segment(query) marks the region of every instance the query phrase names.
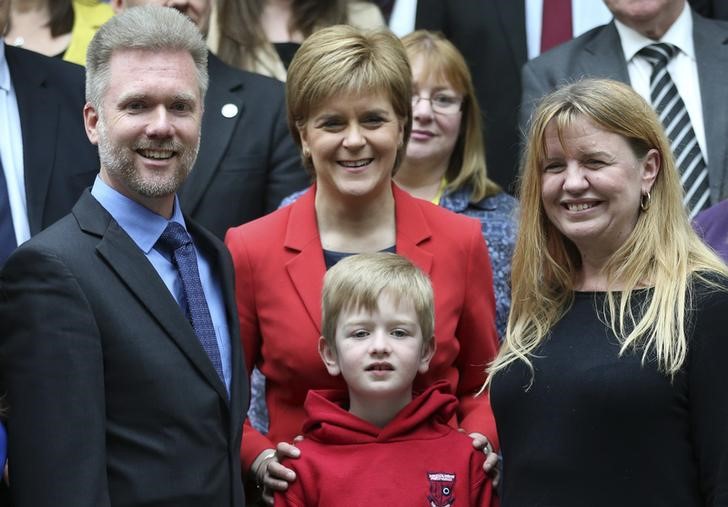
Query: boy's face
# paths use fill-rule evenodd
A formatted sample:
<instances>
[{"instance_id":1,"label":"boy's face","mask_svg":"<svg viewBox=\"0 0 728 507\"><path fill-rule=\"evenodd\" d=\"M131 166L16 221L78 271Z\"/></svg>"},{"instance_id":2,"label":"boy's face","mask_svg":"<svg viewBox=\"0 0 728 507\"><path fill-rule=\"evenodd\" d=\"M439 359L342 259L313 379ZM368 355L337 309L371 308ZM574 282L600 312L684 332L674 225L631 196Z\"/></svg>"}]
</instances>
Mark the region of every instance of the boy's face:
<instances>
[{"instance_id":1,"label":"boy's face","mask_svg":"<svg viewBox=\"0 0 728 507\"><path fill-rule=\"evenodd\" d=\"M394 299L385 292L379 297L377 310L371 313L361 309L345 309L339 316L336 327L335 350L331 349L322 337L319 348L323 360L330 375L342 375L347 383L352 407L358 402L387 401L405 406L412 398L412 383L417 373L426 373L434 351L434 340L428 340L429 345L425 346L416 312L411 301L403 300L396 304Z\"/></svg>"}]
</instances>

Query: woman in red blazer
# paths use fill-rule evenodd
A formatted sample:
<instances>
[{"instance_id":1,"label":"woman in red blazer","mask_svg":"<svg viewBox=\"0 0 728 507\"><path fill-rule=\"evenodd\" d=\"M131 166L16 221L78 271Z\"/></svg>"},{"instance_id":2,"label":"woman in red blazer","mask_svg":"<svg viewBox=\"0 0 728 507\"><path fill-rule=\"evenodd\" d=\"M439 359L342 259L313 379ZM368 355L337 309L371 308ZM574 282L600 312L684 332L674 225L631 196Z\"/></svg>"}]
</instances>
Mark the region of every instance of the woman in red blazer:
<instances>
[{"instance_id":1,"label":"woman in red blazer","mask_svg":"<svg viewBox=\"0 0 728 507\"><path fill-rule=\"evenodd\" d=\"M290 442L299 432L304 418L303 403L308 389L345 388L341 379L328 376L317 352L317 341L321 333L321 292L325 270L342 257L356 253L390 250L407 257L431 277L435 293L436 337L437 350L428 372L416 380L415 389L422 389L439 379L446 379L461 400L454 426L486 435L493 444L498 439L487 395L475 396L484 380L484 368L495 356L497 344L492 276L488 254L479 223L408 195L391 181L402 156L411 130L411 74L404 49L397 38L385 31L365 34L349 26L336 26L315 33L301 46L288 71L287 92L289 123L302 152L305 166L314 174L316 183L298 201L267 216L228 231L226 241L235 262L237 302L246 361L249 371L256 365L267 378L266 399L270 421L269 433L263 436L246 423L241 454L243 466L268 488L285 489L287 476L274 451L277 442ZM290 453L291 446L279 446L279 453Z\"/></svg>"}]
</instances>

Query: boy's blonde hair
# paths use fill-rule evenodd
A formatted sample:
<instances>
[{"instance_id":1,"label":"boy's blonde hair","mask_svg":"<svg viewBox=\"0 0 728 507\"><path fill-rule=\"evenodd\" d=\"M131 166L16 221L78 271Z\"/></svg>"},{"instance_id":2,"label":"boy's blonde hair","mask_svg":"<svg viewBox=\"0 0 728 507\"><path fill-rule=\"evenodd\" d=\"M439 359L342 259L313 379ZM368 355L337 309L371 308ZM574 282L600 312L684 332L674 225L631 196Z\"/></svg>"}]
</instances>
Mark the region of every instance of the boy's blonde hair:
<instances>
[{"instance_id":1,"label":"boy's blonde hair","mask_svg":"<svg viewBox=\"0 0 728 507\"><path fill-rule=\"evenodd\" d=\"M334 350L337 320L342 311L353 309L362 309L369 312L377 310L379 297L385 291L398 303L403 300L410 300L414 307L423 338L423 346L427 346L433 340L434 330L434 299L432 287L428 277L407 259L393 253L380 252L353 255L340 261L327 272L324 279L322 302L322 332L327 344Z\"/></svg>"}]
</instances>

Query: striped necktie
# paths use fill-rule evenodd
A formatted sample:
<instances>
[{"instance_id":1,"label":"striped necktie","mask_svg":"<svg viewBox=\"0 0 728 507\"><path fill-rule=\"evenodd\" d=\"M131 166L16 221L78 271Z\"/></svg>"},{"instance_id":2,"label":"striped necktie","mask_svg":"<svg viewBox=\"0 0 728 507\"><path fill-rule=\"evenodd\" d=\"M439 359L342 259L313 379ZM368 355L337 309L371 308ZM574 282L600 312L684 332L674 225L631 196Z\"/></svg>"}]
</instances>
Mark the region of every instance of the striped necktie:
<instances>
[{"instance_id":1,"label":"striped necktie","mask_svg":"<svg viewBox=\"0 0 728 507\"><path fill-rule=\"evenodd\" d=\"M701 151L685 105L667 69L668 61L680 51L675 45L664 43L656 43L643 48L637 53L650 63L652 67L650 82L650 91L651 101L663 124L681 175L681 182L685 192L683 201L691 218L710 205L710 191L707 167Z\"/></svg>"}]
</instances>

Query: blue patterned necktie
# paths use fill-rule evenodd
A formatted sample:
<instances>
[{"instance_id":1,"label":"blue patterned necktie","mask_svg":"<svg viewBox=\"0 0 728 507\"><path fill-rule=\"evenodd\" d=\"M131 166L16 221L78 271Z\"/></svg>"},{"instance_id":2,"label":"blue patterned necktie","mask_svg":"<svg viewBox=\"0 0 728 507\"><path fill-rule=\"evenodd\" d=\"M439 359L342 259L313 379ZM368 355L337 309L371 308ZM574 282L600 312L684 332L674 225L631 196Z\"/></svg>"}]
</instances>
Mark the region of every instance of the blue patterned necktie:
<instances>
[{"instance_id":1,"label":"blue patterned necktie","mask_svg":"<svg viewBox=\"0 0 728 507\"><path fill-rule=\"evenodd\" d=\"M17 246L12 217L8 191L2 162L0 159L0 266L1 268L7 258L14 250Z\"/></svg>"},{"instance_id":2,"label":"blue patterned necktie","mask_svg":"<svg viewBox=\"0 0 728 507\"><path fill-rule=\"evenodd\" d=\"M189 235L181 224L170 221L157 242L160 249L171 254L172 263L178 271L183 284L183 294L186 302L187 316L203 348L221 379L224 381L223 370L214 327L199 275L195 250Z\"/></svg>"},{"instance_id":3,"label":"blue patterned necktie","mask_svg":"<svg viewBox=\"0 0 728 507\"><path fill-rule=\"evenodd\" d=\"M676 46L666 43L655 43L641 49L638 54L647 60L652 66L650 85L651 101L663 124L666 134L670 141L672 150L681 176L681 182L685 191L684 202L691 218L710 205L710 192L707 167L701 151L685 105L667 69L668 62L680 51Z\"/></svg>"}]
</instances>

